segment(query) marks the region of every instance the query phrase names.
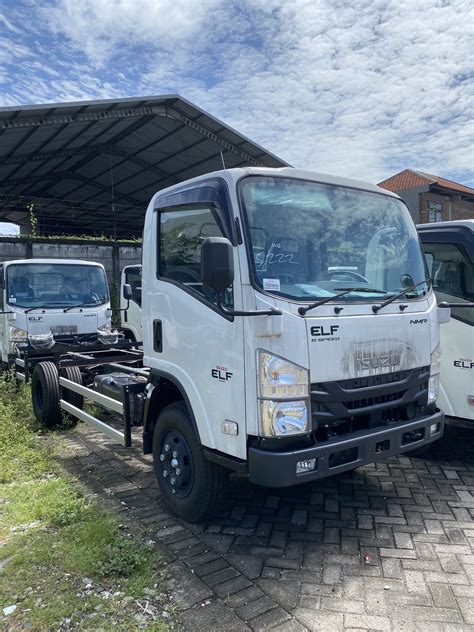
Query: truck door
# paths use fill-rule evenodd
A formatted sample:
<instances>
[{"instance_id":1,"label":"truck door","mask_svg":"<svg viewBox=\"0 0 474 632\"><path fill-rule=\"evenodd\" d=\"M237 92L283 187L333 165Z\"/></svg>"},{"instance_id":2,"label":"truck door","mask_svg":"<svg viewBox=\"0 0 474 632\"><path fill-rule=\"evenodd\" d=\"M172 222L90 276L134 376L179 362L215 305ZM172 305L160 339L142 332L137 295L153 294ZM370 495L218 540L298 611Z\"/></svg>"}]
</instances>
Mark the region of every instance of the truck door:
<instances>
[{"instance_id":1,"label":"truck door","mask_svg":"<svg viewBox=\"0 0 474 632\"><path fill-rule=\"evenodd\" d=\"M142 303L142 267L138 265L136 266L128 266L123 270L122 288L124 284L129 284L132 289L132 298L130 301L128 310L123 312L123 328L131 332L134 336L136 341L142 341L142 327L141 323ZM122 294L122 308L127 307Z\"/></svg>"},{"instance_id":2,"label":"truck door","mask_svg":"<svg viewBox=\"0 0 474 632\"><path fill-rule=\"evenodd\" d=\"M441 337L442 359L440 397L438 403L447 415L474 421L474 308L452 308L450 322L441 326ZM446 235L438 242L432 241L423 243L424 249L438 302L459 303L474 301L474 262L464 244L446 240Z\"/></svg>"},{"instance_id":3,"label":"truck door","mask_svg":"<svg viewBox=\"0 0 474 632\"><path fill-rule=\"evenodd\" d=\"M216 298L213 291L203 286L200 274L201 244L209 236L226 236L213 206L202 203L161 209L156 212L158 247L156 276L147 283L144 298L144 336L145 362L153 368L164 371L177 379L185 391L192 409L203 445L242 458L246 456L243 326L242 318L225 316L216 308ZM241 308L240 275L237 249L235 249L235 286L226 290L223 302L225 307ZM238 435L229 435L225 429L225 421L238 422Z\"/></svg>"}]
</instances>

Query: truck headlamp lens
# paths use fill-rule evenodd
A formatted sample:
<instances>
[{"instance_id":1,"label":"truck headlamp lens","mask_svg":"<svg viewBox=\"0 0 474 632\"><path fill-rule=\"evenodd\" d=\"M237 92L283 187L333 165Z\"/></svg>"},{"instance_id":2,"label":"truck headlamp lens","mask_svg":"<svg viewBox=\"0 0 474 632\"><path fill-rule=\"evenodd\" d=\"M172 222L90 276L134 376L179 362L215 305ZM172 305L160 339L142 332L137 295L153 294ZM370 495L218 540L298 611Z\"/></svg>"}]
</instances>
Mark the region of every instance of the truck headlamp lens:
<instances>
[{"instance_id":1,"label":"truck headlamp lens","mask_svg":"<svg viewBox=\"0 0 474 632\"><path fill-rule=\"evenodd\" d=\"M259 351L259 397L276 399L308 396L308 387L309 379L308 370L301 367L280 357L264 351Z\"/></svg>"},{"instance_id":2,"label":"truck headlamp lens","mask_svg":"<svg viewBox=\"0 0 474 632\"><path fill-rule=\"evenodd\" d=\"M439 396L439 392L441 361L441 349L439 344L431 354L430 372L430 376L428 390L428 404L432 404L437 400Z\"/></svg>"},{"instance_id":3,"label":"truck headlamp lens","mask_svg":"<svg viewBox=\"0 0 474 632\"><path fill-rule=\"evenodd\" d=\"M26 342L28 338L27 333L27 332L21 329L14 327L10 326L10 340L16 342Z\"/></svg>"},{"instance_id":4,"label":"truck headlamp lens","mask_svg":"<svg viewBox=\"0 0 474 632\"><path fill-rule=\"evenodd\" d=\"M429 378L428 397L428 404L432 404L438 399L439 395L439 374L433 375Z\"/></svg>"},{"instance_id":5,"label":"truck headlamp lens","mask_svg":"<svg viewBox=\"0 0 474 632\"><path fill-rule=\"evenodd\" d=\"M290 436L309 432L309 415L308 404L306 400L288 401L261 400L261 413L262 431L265 436Z\"/></svg>"},{"instance_id":6,"label":"truck headlamp lens","mask_svg":"<svg viewBox=\"0 0 474 632\"><path fill-rule=\"evenodd\" d=\"M259 349L258 362L258 393L260 401L260 435L265 436L287 436L310 433L311 429L311 419L309 397L309 371L285 359Z\"/></svg>"},{"instance_id":7,"label":"truck headlamp lens","mask_svg":"<svg viewBox=\"0 0 474 632\"><path fill-rule=\"evenodd\" d=\"M31 335L27 338L30 344L35 350L47 350L52 348L55 344L55 340L51 330L49 332L42 334Z\"/></svg>"},{"instance_id":8,"label":"truck headlamp lens","mask_svg":"<svg viewBox=\"0 0 474 632\"><path fill-rule=\"evenodd\" d=\"M108 318L105 323L98 327L97 326L97 330L103 333L110 333L112 328L112 325L111 318Z\"/></svg>"}]
</instances>

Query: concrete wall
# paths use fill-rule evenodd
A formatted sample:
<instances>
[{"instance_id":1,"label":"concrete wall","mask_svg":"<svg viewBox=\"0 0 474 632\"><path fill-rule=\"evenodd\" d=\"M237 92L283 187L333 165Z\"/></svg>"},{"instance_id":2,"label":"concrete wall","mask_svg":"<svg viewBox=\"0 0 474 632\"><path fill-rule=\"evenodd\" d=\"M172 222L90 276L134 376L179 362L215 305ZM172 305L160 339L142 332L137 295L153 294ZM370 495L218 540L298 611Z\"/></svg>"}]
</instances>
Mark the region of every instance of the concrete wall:
<instances>
[{"instance_id":1,"label":"concrete wall","mask_svg":"<svg viewBox=\"0 0 474 632\"><path fill-rule=\"evenodd\" d=\"M6 261L17 259L46 258L71 259L77 259L102 263L105 267L110 286L114 284L120 285L120 274L123 267L130 265L141 263L141 246L125 244L120 242L116 242L50 239L30 238L22 237L16 238L0 237L0 263Z\"/></svg>"}]
</instances>

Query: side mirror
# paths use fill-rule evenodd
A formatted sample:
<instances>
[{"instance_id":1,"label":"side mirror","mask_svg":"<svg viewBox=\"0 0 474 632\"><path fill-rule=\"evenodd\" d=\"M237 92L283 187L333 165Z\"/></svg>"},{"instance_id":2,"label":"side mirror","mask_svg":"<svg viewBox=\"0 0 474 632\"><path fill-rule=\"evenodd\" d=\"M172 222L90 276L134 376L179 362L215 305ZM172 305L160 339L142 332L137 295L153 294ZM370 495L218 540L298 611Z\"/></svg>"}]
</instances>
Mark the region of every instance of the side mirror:
<instances>
[{"instance_id":1,"label":"side mirror","mask_svg":"<svg viewBox=\"0 0 474 632\"><path fill-rule=\"evenodd\" d=\"M228 239L221 237L209 237L204 240L201 250L201 278L203 285L212 289L218 294L233 284L234 278L233 249L232 245Z\"/></svg>"},{"instance_id":2,"label":"side mirror","mask_svg":"<svg viewBox=\"0 0 474 632\"><path fill-rule=\"evenodd\" d=\"M124 284L123 289L123 298L128 301L132 300L133 294L132 288L130 284Z\"/></svg>"}]
</instances>

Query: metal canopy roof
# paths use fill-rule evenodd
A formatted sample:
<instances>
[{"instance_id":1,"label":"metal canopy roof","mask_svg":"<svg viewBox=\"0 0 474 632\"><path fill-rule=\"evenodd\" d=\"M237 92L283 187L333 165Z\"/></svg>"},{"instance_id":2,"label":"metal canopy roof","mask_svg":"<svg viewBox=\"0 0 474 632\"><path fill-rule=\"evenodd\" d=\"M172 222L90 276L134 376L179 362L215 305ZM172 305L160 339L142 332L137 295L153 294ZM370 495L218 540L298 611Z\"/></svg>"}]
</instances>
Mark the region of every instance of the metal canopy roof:
<instances>
[{"instance_id":1,"label":"metal canopy roof","mask_svg":"<svg viewBox=\"0 0 474 632\"><path fill-rule=\"evenodd\" d=\"M28 208L31 202L42 233L69 234L86 233L124 236L141 234L147 202L158 190L195 176L221 169L224 161L226 167L251 166L281 167L288 164L178 95L80 102L8 107L0 108L0 221L15 221L23 224L28 218Z\"/></svg>"}]
</instances>

